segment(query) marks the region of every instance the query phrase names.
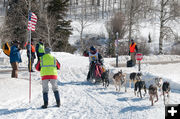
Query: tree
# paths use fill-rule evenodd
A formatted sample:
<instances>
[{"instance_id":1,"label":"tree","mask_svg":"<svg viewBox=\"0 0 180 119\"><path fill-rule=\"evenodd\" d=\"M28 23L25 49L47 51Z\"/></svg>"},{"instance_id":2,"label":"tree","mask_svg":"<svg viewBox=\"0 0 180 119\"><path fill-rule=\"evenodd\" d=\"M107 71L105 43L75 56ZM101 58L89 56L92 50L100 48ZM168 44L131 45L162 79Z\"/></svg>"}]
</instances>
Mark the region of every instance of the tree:
<instances>
[{"instance_id":1,"label":"tree","mask_svg":"<svg viewBox=\"0 0 180 119\"><path fill-rule=\"evenodd\" d=\"M38 18L35 32L32 32L32 38L35 38L36 40L40 38L44 40L45 44L52 48L53 51L63 51L72 52L74 48L72 48L68 42L68 39L72 29L70 26L70 20L65 20L66 13L68 9L68 4L69 0L39 0L41 1L32 0L31 3L31 7L33 11L37 16ZM6 40L9 39L10 41L16 38L23 42L22 43L23 45L26 41L27 37L27 35L28 11L28 2L25 0L14 0L16 1L11 1L9 4L10 6L3 29L1 37L3 37L2 39Z\"/></svg>"},{"instance_id":2,"label":"tree","mask_svg":"<svg viewBox=\"0 0 180 119\"><path fill-rule=\"evenodd\" d=\"M72 29L70 25L71 21L64 18L68 9L68 4L69 0L53 0L49 2L47 9L47 19L46 17L47 27L49 36L48 44L56 51L68 51L69 47L70 49L70 44L68 43L68 39Z\"/></svg>"},{"instance_id":3,"label":"tree","mask_svg":"<svg viewBox=\"0 0 180 119\"><path fill-rule=\"evenodd\" d=\"M141 10L140 11L141 7L141 1L137 0L131 0L128 2L127 0L128 4L127 11L127 16L128 14L127 18L129 22L129 43L130 45L130 41L132 37L132 30L133 32L132 28L135 23L137 23L138 19L138 16Z\"/></svg>"},{"instance_id":4,"label":"tree","mask_svg":"<svg viewBox=\"0 0 180 119\"><path fill-rule=\"evenodd\" d=\"M25 1L23 0L14 0L9 2L9 6L10 6L7 12L7 14L5 18L5 22L2 29L1 34L1 36L3 40L3 42L8 41L12 41L16 39L17 39L21 42L21 46L26 41L27 37L27 29L28 7Z\"/></svg>"},{"instance_id":5,"label":"tree","mask_svg":"<svg viewBox=\"0 0 180 119\"><path fill-rule=\"evenodd\" d=\"M110 23L106 25L106 28L109 33L109 39L111 39L108 45L108 52L107 50L108 55L115 56L115 45L114 45L116 37L116 33L118 32L119 39L123 39L125 34L126 34L128 26L128 24L124 21L126 21L125 19L125 15L123 13L119 12L118 14L117 12L111 20Z\"/></svg>"},{"instance_id":6,"label":"tree","mask_svg":"<svg viewBox=\"0 0 180 119\"><path fill-rule=\"evenodd\" d=\"M175 17L180 17L180 15L174 16L177 14L171 14L170 10L171 4L171 0L161 0L160 3L160 29L159 44L159 54L163 54L163 41L165 38L165 37L169 36L169 32L166 31L172 31L172 34L174 34L172 29L167 24L169 21L175 19ZM174 4L174 1L173 2Z\"/></svg>"},{"instance_id":7,"label":"tree","mask_svg":"<svg viewBox=\"0 0 180 119\"><path fill-rule=\"evenodd\" d=\"M117 12L111 20L111 23L112 31L114 35L118 32L119 36L120 39L124 38L124 36L127 31L127 23L125 22L126 20L125 19L125 15L123 13L119 12L118 13Z\"/></svg>"}]
</instances>

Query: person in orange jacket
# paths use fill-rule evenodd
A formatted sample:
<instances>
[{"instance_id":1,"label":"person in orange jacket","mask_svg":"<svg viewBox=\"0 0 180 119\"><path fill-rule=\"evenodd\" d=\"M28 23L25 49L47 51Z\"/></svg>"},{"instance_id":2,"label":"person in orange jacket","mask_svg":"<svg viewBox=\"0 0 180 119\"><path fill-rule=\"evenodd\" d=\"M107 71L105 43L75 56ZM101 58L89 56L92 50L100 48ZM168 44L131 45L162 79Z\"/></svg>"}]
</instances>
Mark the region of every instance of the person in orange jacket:
<instances>
[{"instance_id":1,"label":"person in orange jacket","mask_svg":"<svg viewBox=\"0 0 180 119\"><path fill-rule=\"evenodd\" d=\"M27 49L28 65L28 71L30 72L34 72L32 68L34 61L35 57L36 59L35 52L35 47L33 42L33 38L32 40L31 38L31 46L30 44L29 41L26 47ZM30 62L30 51L31 50L31 63ZM31 47L31 49L30 48L30 45Z\"/></svg>"},{"instance_id":2,"label":"person in orange jacket","mask_svg":"<svg viewBox=\"0 0 180 119\"><path fill-rule=\"evenodd\" d=\"M132 59L134 66L136 63L136 61L135 56L138 51L137 44L135 43L133 39L131 39L131 43L129 47L129 54L131 57L131 61Z\"/></svg>"}]
</instances>

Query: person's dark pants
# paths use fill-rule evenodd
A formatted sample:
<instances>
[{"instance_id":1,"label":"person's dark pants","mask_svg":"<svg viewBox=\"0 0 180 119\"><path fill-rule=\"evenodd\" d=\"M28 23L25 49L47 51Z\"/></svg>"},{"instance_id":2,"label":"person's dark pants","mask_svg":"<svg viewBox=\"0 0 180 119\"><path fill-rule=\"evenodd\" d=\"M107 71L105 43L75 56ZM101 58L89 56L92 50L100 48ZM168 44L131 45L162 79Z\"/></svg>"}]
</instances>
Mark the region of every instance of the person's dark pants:
<instances>
[{"instance_id":1,"label":"person's dark pants","mask_svg":"<svg viewBox=\"0 0 180 119\"><path fill-rule=\"evenodd\" d=\"M87 80L91 79L90 78L90 71L89 71L87 76Z\"/></svg>"},{"instance_id":2,"label":"person's dark pants","mask_svg":"<svg viewBox=\"0 0 180 119\"><path fill-rule=\"evenodd\" d=\"M95 64L90 64L89 71L87 76L87 80L91 79L89 78L92 77L93 73L95 70Z\"/></svg>"},{"instance_id":3,"label":"person's dark pants","mask_svg":"<svg viewBox=\"0 0 180 119\"><path fill-rule=\"evenodd\" d=\"M34 58L32 56L31 61L30 63L30 58L28 56L28 68L29 72L32 71L32 67L34 62Z\"/></svg>"},{"instance_id":4,"label":"person's dark pants","mask_svg":"<svg viewBox=\"0 0 180 119\"><path fill-rule=\"evenodd\" d=\"M11 63L12 68L12 72L11 77L14 78L18 78L18 62L15 62Z\"/></svg>"},{"instance_id":5,"label":"person's dark pants","mask_svg":"<svg viewBox=\"0 0 180 119\"><path fill-rule=\"evenodd\" d=\"M41 58L44 54L45 53L41 53L37 54L38 61L40 61L40 56Z\"/></svg>"},{"instance_id":6,"label":"person's dark pants","mask_svg":"<svg viewBox=\"0 0 180 119\"><path fill-rule=\"evenodd\" d=\"M36 56L38 57L38 61L40 61L40 56Z\"/></svg>"}]
</instances>

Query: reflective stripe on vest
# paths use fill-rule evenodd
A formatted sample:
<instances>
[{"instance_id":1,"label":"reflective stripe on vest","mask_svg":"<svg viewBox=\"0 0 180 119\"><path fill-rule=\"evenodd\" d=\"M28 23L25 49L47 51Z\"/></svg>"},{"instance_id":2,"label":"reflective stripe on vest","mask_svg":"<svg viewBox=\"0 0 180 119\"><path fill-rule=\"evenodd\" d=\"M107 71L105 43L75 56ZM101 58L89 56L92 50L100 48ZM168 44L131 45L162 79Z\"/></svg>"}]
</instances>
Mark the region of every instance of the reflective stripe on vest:
<instances>
[{"instance_id":1,"label":"reflective stripe on vest","mask_svg":"<svg viewBox=\"0 0 180 119\"><path fill-rule=\"evenodd\" d=\"M131 53L135 52L135 48L136 44L135 42L133 45L131 43L130 47L130 51Z\"/></svg>"},{"instance_id":2,"label":"reflective stripe on vest","mask_svg":"<svg viewBox=\"0 0 180 119\"><path fill-rule=\"evenodd\" d=\"M56 58L54 57L50 54L46 54L42 56L41 59L40 65L41 67L41 71L40 72L41 76L50 75L56 75L57 77L57 71L56 62Z\"/></svg>"},{"instance_id":3,"label":"reflective stripe on vest","mask_svg":"<svg viewBox=\"0 0 180 119\"><path fill-rule=\"evenodd\" d=\"M41 53L45 53L44 47L45 46L39 43L39 47L38 52Z\"/></svg>"},{"instance_id":4,"label":"reflective stripe on vest","mask_svg":"<svg viewBox=\"0 0 180 119\"><path fill-rule=\"evenodd\" d=\"M97 52L94 54L93 54L89 52L89 60L90 62L95 61L99 60L98 59L98 52Z\"/></svg>"}]
</instances>

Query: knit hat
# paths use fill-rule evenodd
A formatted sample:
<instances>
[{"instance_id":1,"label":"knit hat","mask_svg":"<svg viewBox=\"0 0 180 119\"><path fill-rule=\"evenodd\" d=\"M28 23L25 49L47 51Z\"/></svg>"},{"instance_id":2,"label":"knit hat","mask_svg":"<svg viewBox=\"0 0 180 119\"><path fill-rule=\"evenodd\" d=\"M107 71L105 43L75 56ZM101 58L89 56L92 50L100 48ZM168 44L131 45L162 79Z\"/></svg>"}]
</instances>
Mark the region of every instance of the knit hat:
<instances>
[{"instance_id":1,"label":"knit hat","mask_svg":"<svg viewBox=\"0 0 180 119\"><path fill-rule=\"evenodd\" d=\"M47 54L51 52L51 48L47 48L49 47L45 48L45 53Z\"/></svg>"},{"instance_id":2,"label":"knit hat","mask_svg":"<svg viewBox=\"0 0 180 119\"><path fill-rule=\"evenodd\" d=\"M96 50L93 45L92 47L91 45L90 50L92 51L96 51Z\"/></svg>"}]
</instances>

